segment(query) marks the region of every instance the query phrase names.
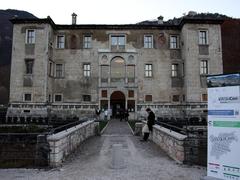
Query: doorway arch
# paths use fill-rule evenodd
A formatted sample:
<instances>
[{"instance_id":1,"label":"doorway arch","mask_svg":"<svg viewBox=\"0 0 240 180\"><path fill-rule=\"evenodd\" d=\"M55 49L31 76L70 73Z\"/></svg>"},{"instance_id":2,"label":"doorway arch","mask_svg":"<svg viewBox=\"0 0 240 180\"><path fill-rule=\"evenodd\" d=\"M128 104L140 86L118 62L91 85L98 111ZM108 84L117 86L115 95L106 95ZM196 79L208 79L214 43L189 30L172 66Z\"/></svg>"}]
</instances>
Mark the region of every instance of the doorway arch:
<instances>
[{"instance_id":1,"label":"doorway arch","mask_svg":"<svg viewBox=\"0 0 240 180\"><path fill-rule=\"evenodd\" d=\"M120 91L115 91L111 94L110 99L110 107L112 110L112 117L117 118L119 117L119 114L121 109L123 110L125 109L125 105L126 99L124 93Z\"/></svg>"}]
</instances>

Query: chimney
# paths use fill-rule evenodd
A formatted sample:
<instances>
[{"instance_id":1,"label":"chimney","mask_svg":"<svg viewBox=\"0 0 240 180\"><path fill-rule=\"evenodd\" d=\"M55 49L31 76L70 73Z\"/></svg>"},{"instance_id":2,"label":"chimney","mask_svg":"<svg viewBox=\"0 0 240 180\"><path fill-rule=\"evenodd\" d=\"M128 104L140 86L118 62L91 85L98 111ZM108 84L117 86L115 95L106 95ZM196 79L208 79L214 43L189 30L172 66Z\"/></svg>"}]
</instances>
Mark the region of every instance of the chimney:
<instances>
[{"instance_id":1,"label":"chimney","mask_svg":"<svg viewBox=\"0 0 240 180\"><path fill-rule=\"evenodd\" d=\"M156 19L158 19L158 24L163 24L163 16L160 16Z\"/></svg>"},{"instance_id":2,"label":"chimney","mask_svg":"<svg viewBox=\"0 0 240 180\"><path fill-rule=\"evenodd\" d=\"M77 14L73 13L72 16L72 25L76 25L77 21Z\"/></svg>"}]
</instances>

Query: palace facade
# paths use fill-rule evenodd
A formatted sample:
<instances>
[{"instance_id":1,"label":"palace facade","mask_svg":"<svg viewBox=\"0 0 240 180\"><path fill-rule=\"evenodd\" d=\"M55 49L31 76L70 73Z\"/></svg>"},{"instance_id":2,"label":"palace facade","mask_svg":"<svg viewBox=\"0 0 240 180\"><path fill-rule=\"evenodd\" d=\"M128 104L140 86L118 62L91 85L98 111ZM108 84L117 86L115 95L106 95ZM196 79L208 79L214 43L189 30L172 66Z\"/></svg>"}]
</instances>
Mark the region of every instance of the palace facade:
<instances>
[{"instance_id":1,"label":"palace facade","mask_svg":"<svg viewBox=\"0 0 240 180\"><path fill-rule=\"evenodd\" d=\"M210 74L221 74L223 70L222 60L221 27L222 20L213 18L185 16L181 18L164 22L161 16L156 22L144 22L136 24L116 25L82 25L76 24L76 15L73 14L72 25L58 25L49 17L45 19L13 19L13 38L10 93L10 104L7 116L11 117L18 116L22 117L33 116L45 117L52 113L58 116L79 116L90 111L93 112L95 108L108 109L114 117L120 108L129 110L132 118L146 107L151 107L157 111L163 113L170 107L193 104L205 106L207 101L206 76Z\"/></svg>"}]
</instances>

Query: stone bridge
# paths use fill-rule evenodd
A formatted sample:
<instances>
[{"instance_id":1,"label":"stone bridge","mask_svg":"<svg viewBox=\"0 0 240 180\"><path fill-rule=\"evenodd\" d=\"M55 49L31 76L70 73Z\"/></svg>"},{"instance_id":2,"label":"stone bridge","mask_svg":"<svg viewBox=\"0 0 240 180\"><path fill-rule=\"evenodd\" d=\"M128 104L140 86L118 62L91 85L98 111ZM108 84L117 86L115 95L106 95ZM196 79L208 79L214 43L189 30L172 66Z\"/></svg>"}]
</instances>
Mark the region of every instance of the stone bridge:
<instances>
[{"instance_id":1,"label":"stone bridge","mask_svg":"<svg viewBox=\"0 0 240 180\"><path fill-rule=\"evenodd\" d=\"M140 142L140 137L134 136L127 122L121 122L117 120L110 120L104 132L101 136L93 136L82 142L78 148L70 155L65 160L61 165L52 169L39 170L35 169L1 169L0 171L1 177L6 180L15 179L19 180L24 179L42 180L49 179L64 179L101 180L127 180L125 179L134 180L182 180L197 180L206 175L206 168L198 166L190 166L179 163L172 159L171 155L166 153L158 146L156 141ZM113 166L113 158L114 160L113 152L116 144L120 144L120 152L117 154L122 157L115 159L116 161L121 160L122 165L117 168ZM88 131L89 135L94 132L89 129ZM154 132L152 136L157 136ZM87 124L89 126L95 126Z\"/></svg>"}]
</instances>

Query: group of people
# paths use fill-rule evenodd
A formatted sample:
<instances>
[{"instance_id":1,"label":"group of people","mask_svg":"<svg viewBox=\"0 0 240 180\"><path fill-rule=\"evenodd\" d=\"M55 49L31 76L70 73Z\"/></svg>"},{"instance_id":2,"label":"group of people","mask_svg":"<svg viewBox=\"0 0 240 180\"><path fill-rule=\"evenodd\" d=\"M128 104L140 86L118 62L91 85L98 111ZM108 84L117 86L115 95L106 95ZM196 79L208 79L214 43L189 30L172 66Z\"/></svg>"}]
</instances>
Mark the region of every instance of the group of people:
<instances>
[{"instance_id":1,"label":"group of people","mask_svg":"<svg viewBox=\"0 0 240 180\"><path fill-rule=\"evenodd\" d=\"M147 108L146 111L148 113L147 122L143 127L142 130L143 135L143 139L140 140L142 141L147 141L149 137L149 136L153 129L153 125L155 124L155 115L153 111L149 108ZM124 109L120 109L119 113L120 119L121 122L124 118L126 122L127 120L128 122L129 113L127 109L126 110ZM100 119L101 110L100 109L96 109L96 114L98 119ZM106 110L105 109L104 114L105 120L107 120L108 115L108 111Z\"/></svg>"},{"instance_id":2,"label":"group of people","mask_svg":"<svg viewBox=\"0 0 240 180\"><path fill-rule=\"evenodd\" d=\"M123 120L128 121L129 113L127 109L120 109L119 112L119 116L121 122Z\"/></svg>"}]
</instances>

